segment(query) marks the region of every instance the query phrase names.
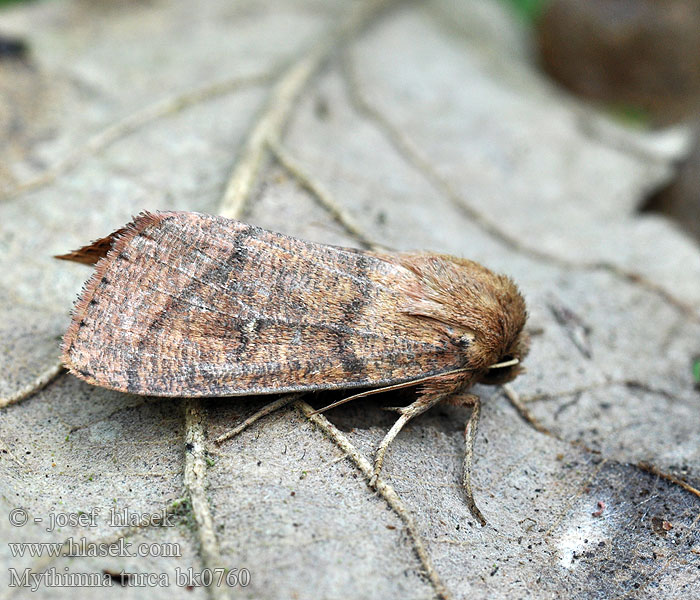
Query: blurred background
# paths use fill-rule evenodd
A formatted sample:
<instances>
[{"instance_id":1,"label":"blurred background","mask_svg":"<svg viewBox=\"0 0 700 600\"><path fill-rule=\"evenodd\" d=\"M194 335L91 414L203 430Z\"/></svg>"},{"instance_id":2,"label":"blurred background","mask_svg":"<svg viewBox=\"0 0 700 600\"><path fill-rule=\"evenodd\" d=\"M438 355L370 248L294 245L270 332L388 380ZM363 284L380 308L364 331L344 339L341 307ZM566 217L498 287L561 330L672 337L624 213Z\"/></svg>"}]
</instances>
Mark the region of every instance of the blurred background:
<instances>
[{"instance_id":1,"label":"blurred background","mask_svg":"<svg viewBox=\"0 0 700 600\"><path fill-rule=\"evenodd\" d=\"M499 0L515 13L526 29L537 64L560 86L571 94L596 105L631 128L648 129L686 125L696 129L700 110L700 1L691 0ZM687 234L700 242L700 148L697 132L693 146L678 163L676 177L641 202L640 209L669 216ZM21 73L11 72L20 65L31 65L31 51L26 41L3 31L0 20L0 94L18 97L36 92L24 88ZM12 124L7 113L0 120L5 144L12 145ZM26 0L0 0L0 7L19 4ZM86 5L110 5L108 0L84 1ZM464 2L460 11L469 11L469 2ZM0 184L3 173L0 165Z\"/></svg>"}]
</instances>

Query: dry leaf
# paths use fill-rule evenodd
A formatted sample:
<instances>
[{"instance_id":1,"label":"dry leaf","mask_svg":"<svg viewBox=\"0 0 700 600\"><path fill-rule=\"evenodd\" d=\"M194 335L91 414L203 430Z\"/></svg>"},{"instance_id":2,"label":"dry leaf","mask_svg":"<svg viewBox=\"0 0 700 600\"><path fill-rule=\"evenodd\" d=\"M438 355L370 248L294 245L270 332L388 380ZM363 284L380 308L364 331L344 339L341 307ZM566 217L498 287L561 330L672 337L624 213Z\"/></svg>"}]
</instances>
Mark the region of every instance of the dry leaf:
<instances>
[{"instance_id":1,"label":"dry leaf","mask_svg":"<svg viewBox=\"0 0 700 600\"><path fill-rule=\"evenodd\" d=\"M171 587L149 586L151 597L378 598L689 597L700 590L698 544L700 467L698 401L690 366L700 341L700 252L663 218L635 212L644 195L667 180L683 147L683 134L629 132L554 89L532 65L516 21L496 1L404 3L298 1L242 4L215 0L204 3L57 1L4 7L3 31L24 37L31 49L21 88L0 85L0 111L10 111L18 125L0 152L1 397L0 442L1 537L8 542L119 541L160 549L177 543L179 557L17 558L3 545L6 580L9 568L101 573L119 586L122 571L168 575ZM58 370L58 339L88 269L50 258L123 225L142 209L180 209L237 215L257 225L327 243L441 251L469 257L514 277L526 295L536 335L524 374L511 390L532 419L523 421L500 390L477 389L485 401L475 450L475 497L490 524L479 528L469 514L459 486L466 409L438 407L409 424L386 456L381 494L367 487L367 460L393 419L375 400L348 405L321 417L306 417L304 400L275 412L218 447L212 441L260 408L266 399L151 399L100 390ZM175 576L188 569L249 569L249 586L186 589ZM167 510L173 525L123 529L108 526L111 508L141 514ZM553 296L586 325L587 356L548 307ZM96 509L96 527L48 529L49 516ZM87 588L42 588L42 597L89 597ZM653 516L674 524L666 536L653 535ZM7 517L13 509L26 510L27 524L13 527ZM608 507L599 518L590 515L599 500ZM5 596L30 592L6 587Z\"/></svg>"}]
</instances>

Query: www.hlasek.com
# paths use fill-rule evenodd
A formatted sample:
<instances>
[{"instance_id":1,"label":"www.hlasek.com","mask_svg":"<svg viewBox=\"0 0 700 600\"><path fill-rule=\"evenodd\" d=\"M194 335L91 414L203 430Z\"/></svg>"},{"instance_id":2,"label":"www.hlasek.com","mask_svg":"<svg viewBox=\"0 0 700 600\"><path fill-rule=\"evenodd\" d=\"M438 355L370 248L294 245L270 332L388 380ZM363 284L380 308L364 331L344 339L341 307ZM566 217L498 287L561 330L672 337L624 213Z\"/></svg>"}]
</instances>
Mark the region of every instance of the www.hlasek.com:
<instances>
[{"instance_id":1,"label":"www.hlasek.com","mask_svg":"<svg viewBox=\"0 0 700 600\"><path fill-rule=\"evenodd\" d=\"M123 538L111 543L103 542L90 542L85 538L77 538L71 537L63 542L7 542L12 557L16 558L27 557L58 557L62 556L77 557L176 557L182 556L179 542L148 543L146 542L134 544Z\"/></svg>"}]
</instances>

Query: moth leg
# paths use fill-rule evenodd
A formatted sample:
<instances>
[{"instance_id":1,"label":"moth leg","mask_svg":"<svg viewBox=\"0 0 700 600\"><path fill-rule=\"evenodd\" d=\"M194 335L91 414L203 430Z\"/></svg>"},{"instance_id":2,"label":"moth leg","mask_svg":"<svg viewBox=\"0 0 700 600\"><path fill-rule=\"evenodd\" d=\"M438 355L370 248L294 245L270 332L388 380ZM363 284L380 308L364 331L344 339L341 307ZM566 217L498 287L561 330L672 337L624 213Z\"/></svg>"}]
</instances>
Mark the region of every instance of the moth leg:
<instances>
[{"instance_id":1,"label":"moth leg","mask_svg":"<svg viewBox=\"0 0 700 600\"><path fill-rule=\"evenodd\" d=\"M472 515L482 526L486 526L486 520L476 505L473 495L471 480L474 441L476 436L481 410L481 402L478 396L471 394L452 396L448 403L460 406L471 406L472 410L471 414L465 426L464 434L465 436L465 455L463 464L462 481L462 485L465 492L467 505Z\"/></svg>"},{"instance_id":2,"label":"moth leg","mask_svg":"<svg viewBox=\"0 0 700 600\"><path fill-rule=\"evenodd\" d=\"M302 394L297 393L295 394L285 394L278 399L264 406L237 426L221 435L214 440L214 443L218 445L236 436L246 429L258 420L267 415L291 403L299 398Z\"/></svg>"},{"instance_id":3,"label":"moth leg","mask_svg":"<svg viewBox=\"0 0 700 600\"><path fill-rule=\"evenodd\" d=\"M370 487L375 487L383 462L385 453L389 445L404 426L409 421L416 416L421 414L439 402L445 396L431 394L422 396L409 405L398 409L401 415L386 435L376 450L373 473L369 483Z\"/></svg>"}]
</instances>

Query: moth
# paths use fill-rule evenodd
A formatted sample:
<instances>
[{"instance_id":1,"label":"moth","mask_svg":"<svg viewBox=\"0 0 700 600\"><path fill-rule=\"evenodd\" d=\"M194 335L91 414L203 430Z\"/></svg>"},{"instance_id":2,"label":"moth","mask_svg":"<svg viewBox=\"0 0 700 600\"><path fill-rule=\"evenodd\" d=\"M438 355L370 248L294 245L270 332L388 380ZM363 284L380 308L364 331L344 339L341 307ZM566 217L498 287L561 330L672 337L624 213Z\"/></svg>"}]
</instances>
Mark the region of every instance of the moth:
<instances>
[{"instance_id":1,"label":"moth","mask_svg":"<svg viewBox=\"0 0 700 600\"><path fill-rule=\"evenodd\" d=\"M470 482L471 450L480 412L479 398L466 392L474 384L501 384L514 379L522 370L522 361L528 350L525 301L512 280L469 260L433 253L364 251L308 242L231 219L192 212L143 212L125 227L78 250L58 257L96 266L79 296L62 343L62 361L72 374L93 385L142 395L199 397L234 396L342 389L368 389L326 408L373 393L415 386L417 399L399 410L400 416L377 449L371 486L376 484L387 447L408 421L440 402L473 406L465 431L467 443L463 481L471 511L480 522L485 522L473 501Z\"/></svg>"}]
</instances>

